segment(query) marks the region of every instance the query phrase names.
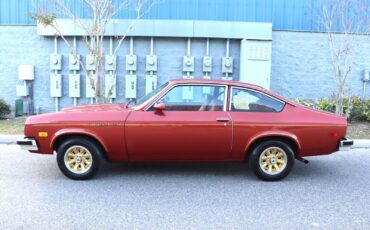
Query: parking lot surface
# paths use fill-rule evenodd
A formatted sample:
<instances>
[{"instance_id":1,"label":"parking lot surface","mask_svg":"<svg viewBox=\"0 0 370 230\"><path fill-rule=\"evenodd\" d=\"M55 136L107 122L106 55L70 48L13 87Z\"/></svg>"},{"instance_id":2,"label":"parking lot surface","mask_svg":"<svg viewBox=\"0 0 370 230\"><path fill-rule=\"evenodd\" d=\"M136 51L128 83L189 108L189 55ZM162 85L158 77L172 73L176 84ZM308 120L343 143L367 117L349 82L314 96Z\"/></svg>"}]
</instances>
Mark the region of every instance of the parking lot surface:
<instances>
[{"instance_id":1,"label":"parking lot surface","mask_svg":"<svg viewBox=\"0 0 370 230\"><path fill-rule=\"evenodd\" d=\"M34 154L22 151L15 145L0 145L0 229L232 229L370 229L370 149L358 149L345 152L338 152L329 156L311 157L308 166L296 161L292 173L281 182L262 182L255 177L245 164L231 163L180 163L134 164L110 163L104 164L97 176L90 181L73 181L63 176L57 167L55 156Z\"/></svg>"}]
</instances>

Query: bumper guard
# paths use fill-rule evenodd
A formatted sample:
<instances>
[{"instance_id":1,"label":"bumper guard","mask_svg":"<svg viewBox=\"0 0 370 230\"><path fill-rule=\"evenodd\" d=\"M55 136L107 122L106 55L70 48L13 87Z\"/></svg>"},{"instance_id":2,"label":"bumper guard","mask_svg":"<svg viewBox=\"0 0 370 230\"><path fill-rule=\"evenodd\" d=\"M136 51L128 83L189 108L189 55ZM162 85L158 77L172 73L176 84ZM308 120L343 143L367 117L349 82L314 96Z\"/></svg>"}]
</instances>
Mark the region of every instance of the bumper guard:
<instances>
[{"instance_id":1,"label":"bumper guard","mask_svg":"<svg viewBox=\"0 0 370 230\"><path fill-rule=\"evenodd\" d=\"M342 151L351 150L349 149L353 146L354 142L353 140L348 140L344 138L345 139L341 139L339 145L339 150Z\"/></svg>"},{"instance_id":2,"label":"bumper guard","mask_svg":"<svg viewBox=\"0 0 370 230\"><path fill-rule=\"evenodd\" d=\"M16 143L20 146L22 150L35 151L39 150L38 149L38 147L35 139L34 138L24 137L19 139L18 139Z\"/></svg>"}]
</instances>

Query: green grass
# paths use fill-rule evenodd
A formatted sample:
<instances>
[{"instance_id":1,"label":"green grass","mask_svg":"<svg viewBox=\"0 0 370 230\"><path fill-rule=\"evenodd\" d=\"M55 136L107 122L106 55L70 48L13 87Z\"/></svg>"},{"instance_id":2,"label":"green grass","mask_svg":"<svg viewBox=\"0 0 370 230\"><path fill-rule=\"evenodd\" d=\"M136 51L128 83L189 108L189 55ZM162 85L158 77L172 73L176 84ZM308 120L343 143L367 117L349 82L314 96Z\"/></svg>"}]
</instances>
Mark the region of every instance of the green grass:
<instances>
[{"instance_id":1,"label":"green grass","mask_svg":"<svg viewBox=\"0 0 370 230\"><path fill-rule=\"evenodd\" d=\"M20 118L4 120L0 120L0 134L15 135L19 135L23 134L24 125L26 118L22 118L24 117Z\"/></svg>"},{"instance_id":2,"label":"green grass","mask_svg":"<svg viewBox=\"0 0 370 230\"><path fill-rule=\"evenodd\" d=\"M22 117L22 118L11 119L7 120L0 120L0 134L17 135L22 135L23 131L24 125L26 118ZM370 122L352 122L354 123L350 123L347 132L347 137L353 139L370 139Z\"/></svg>"}]
</instances>

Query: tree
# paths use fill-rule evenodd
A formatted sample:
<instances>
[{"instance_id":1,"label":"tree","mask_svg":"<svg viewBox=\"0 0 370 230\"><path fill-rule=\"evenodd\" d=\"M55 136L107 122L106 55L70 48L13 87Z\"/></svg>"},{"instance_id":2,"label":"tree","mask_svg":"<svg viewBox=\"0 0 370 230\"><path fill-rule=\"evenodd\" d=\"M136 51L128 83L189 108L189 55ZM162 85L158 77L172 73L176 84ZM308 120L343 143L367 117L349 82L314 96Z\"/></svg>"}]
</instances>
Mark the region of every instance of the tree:
<instances>
[{"instance_id":1,"label":"tree","mask_svg":"<svg viewBox=\"0 0 370 230\"><path fill-rule=\"evenodd\" d=\"M37 12L31 14L31 17L43 25L53 27L56 32L55 36L60 36L70 49L72 54L76 60L78 59L76 47L71 44L62 33L58 24L57 18L62 17L66 17L72 20L86 35L83 40L89 52L94 58L94 62L96 67L95 72L95 78L88 72L82 62L80 62L81 67L95 92L96 103L104 103L107 99L105 95L111 95L114 85L110 85L108 94L104 94L104 80L105 76L104 71L104 59L105 55L103 43L107 26L110 21L119 13L125 10L127 12L134 11L136 15L135 19L139 19L149 12L153 5L161 0L122 0L118 1L108 0L36 0ZM135 20L132 20L124 35L117 38L118 40L114 49L113 55L115 55L129 31L131 30L134 25ZM73 9L77 5L81 5L88 14L89 18L81 19Z\"/></svg>"},{"instance_id":2,"label":"tree","mask_svg":"<svg viewBox=\"0 0 370 230\"><path fill-rule=\"evenodd\" d=\"M353 66L353 61L352 57L356 50L358 43L359 34L367 33L366 25L367 19L367 13L368 9L363 0L322 0L320 5L322 9L319 19L320 22L323 26L327 35L328 39L329 48L331 56L331 63L334 69L336 83L336 87L334 92L334 96L336 103L336 113L342 115L344 112L344 99L349 93L346 83Z\"/></svg>"}]
</instances>

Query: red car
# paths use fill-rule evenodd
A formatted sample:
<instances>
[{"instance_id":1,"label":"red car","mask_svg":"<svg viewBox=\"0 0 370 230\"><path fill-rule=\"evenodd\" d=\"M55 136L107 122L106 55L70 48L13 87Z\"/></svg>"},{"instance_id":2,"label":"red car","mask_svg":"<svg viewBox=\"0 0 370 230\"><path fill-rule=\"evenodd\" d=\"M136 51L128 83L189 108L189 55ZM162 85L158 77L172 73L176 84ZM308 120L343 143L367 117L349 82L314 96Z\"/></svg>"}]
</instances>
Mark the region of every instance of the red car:
<instances>
[{"instance_id":1,"label":"red car","mask_svg":"<svg viewBox=\"0 0 370 230\"><path fill-rule=\"evenodd\" d=\"M17 142L22 148L36 153L51 154L56 150L58 166L67 177L74 179L87 179L97 173L102 158L111 161L145 162L152 161L199 161L216 162L225 161L242 162L247 161L253 171L260 179L273 181L281 179L288 175L292 168L295 159L308 162L301 157L330 154L342 148L353 146L353 141L345 140L347 125L345 117L308 108L286 99L258 86L234 81L208 80L195 79L187 80L182 79L169 81L144 97L137 100L135 104L107 104L80 106L65 109L57 113L34 116L27 119L24 132L25 138Z\"/></svg>"}]
</instances>

